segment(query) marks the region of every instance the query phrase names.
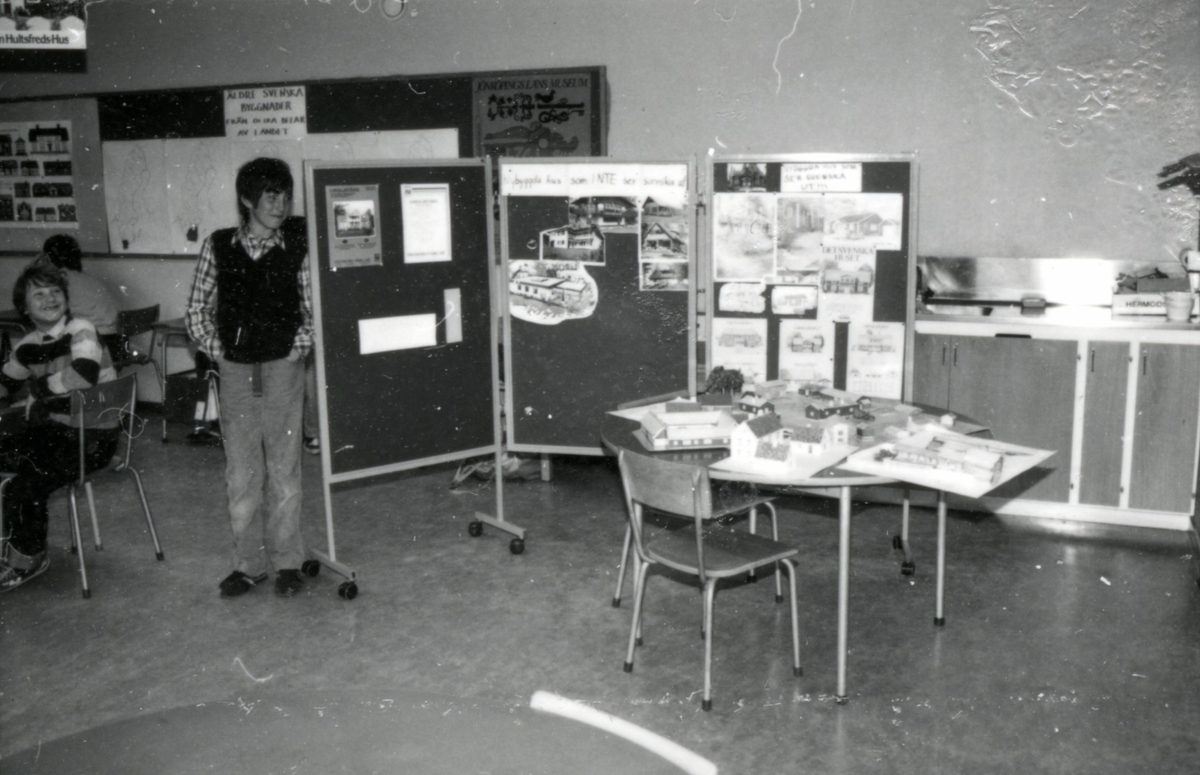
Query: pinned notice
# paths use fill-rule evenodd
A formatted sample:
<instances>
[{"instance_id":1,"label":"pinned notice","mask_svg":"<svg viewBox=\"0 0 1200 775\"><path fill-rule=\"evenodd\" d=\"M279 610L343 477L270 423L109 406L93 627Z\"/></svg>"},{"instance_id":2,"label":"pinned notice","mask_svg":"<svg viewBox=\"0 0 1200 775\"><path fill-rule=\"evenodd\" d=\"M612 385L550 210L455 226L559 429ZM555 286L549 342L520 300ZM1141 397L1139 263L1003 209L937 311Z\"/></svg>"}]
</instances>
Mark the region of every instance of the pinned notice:
<instances>
[{"instance_id":1,"label":"pinned notice","mask_svg":"<svg viewBox=\"0 0 1200 775\"><path fill-rule=\"evenodd\" d=\"M227 138L237 140L301 139L307 135L306 114L306 87L302 85L233 89L224 91L224 115Z\"/></svg>"}]
</instances>

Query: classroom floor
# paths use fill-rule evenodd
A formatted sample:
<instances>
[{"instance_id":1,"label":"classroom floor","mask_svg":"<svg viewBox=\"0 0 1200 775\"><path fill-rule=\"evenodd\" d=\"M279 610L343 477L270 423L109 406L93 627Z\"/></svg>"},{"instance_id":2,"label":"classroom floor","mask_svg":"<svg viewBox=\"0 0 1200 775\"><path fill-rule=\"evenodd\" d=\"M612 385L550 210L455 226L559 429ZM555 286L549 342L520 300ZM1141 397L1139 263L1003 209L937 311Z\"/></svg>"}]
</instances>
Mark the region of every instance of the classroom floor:
<instances>
[{"instance_id":1,"label":"classroom floor","mask_svg":"<svg viewBox=\"0 0 1200 775\"><path fill-rule=\"evenodd\" d=\"M723 773L1184 773L1200 767L1200 595L1189 537L1182 533L1074 526L951 512L946 626L933 627L935 525L931 511L916 510L911 533L917 573L902 577L892 541L900 519L896 507L859 504L853 529L848 704L835 704L837 510L826 500L789 497L779 503L783 538L801 547L802 678L790 676L787 607L774 605L771 583L731 584L717 596L713 711L701 712L702 650L697 589L668 576L651 576L642 646L632 675L622 670L631 606L611 607L624 523L618 475L611 459L554 458L552 480L504 483L505 516L528 530L524 554L511 554L508 535L487 527L479 538L467 535L475 511L494 511L494 485L472 478L451 490L455 466L438 466L335 492L336 556L358 574L356 600L338 598L339 576L325 567L300 596L284 600L265 587L233 601L218 598L216 584L228 571L221 449L185 443L181 425L163 445L154 427L134 447L167 559L156 563L130 488L113 477L96 488L105 548L87 553L92 598L81 600L61 494L52 503L52 567L43 577L0 597L0 757L27 763L72 741L95 754L76 771L106 773L105 740L136 747L130 724L179 746L179 762L160 772L228 771L228 752L218 745L198 757L183 750L204 731L210 705L279 717L269 727L297 747L311 731L300 719L348 697L384 707L418 695L522 714L536 689L572 698L665 736L715 762ZM413 772L380 760L397 731L367 725L338 754L342 769L282 758L259 772ZM320 458L305 456L306 534L312 548L326 548ZM287 757L250 726L243 734L214 729L229 749ZM524 772L484 755L476 772ZM554 757L551 735L529 761ZM447 728L447 740L475 738L460 727ZM433 743L423 730L413 744Z\"/></svg>"}]
</instances>

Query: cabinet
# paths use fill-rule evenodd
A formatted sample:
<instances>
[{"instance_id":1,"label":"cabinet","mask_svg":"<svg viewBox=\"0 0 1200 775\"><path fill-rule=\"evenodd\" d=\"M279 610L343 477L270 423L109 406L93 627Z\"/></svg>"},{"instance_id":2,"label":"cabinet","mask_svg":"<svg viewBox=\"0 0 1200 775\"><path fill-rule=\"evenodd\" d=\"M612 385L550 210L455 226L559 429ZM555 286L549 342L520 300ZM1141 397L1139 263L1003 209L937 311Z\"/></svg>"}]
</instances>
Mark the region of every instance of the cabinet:
<instances>
[{"instance_id":1,"label":"cabinet","mask_svg":"<svg viewBox=\"0 0 1200 775\"><path fill-rule=\"evenodd\" d=\"M1115 507L1120 506L1122 470L1130 357L1130 345L1126 342L1088 341L1084 350L1085 392L1082 422L1082 444L1079 487L1079 503Z\"/></svg>"},{"instance_id":2,"label":"cabinet","mask_svg":"<svg viewBox=\"0 0 1200 775\"><path fill-rule=\"evenodd\" d=\"M987 426L999 440L1057 452L1042 466L1033 469L992 491L993 497L1030 499L1065 503L1069 500L1077 347L1076 342L1015 337L924 335L919 333L914 338L913 401L942 407Z\"/></svg>"},{"instance_id":3,"label":"cabinet","mask_svg":"<svg viewBox=\"0 0 1200 775\"><path fill-rule=\"evenodd\" d=\"M913 401L943 407L988 426L999 440L1057 451L1044 465L994 490L980 501L980 506L1003 513L1182 529L1187 529L1195 506L1200 440L1200 331L1139 326L1100 328L939 323L918 322L912 355Z\"/></svg>"},{"instance_id":4,"label":"cabinet","mask_svg":"<svg viewBox=\"0 0 1200 775\"><path fill-rule=\"evenodd\" d=\"M1132 437L1129 508L1190 513L1193 508L1196 461L1198 406L1200 399L1200 345L1142 343L1137 361L1135 412Z\"/></svg>"}]
</instances>

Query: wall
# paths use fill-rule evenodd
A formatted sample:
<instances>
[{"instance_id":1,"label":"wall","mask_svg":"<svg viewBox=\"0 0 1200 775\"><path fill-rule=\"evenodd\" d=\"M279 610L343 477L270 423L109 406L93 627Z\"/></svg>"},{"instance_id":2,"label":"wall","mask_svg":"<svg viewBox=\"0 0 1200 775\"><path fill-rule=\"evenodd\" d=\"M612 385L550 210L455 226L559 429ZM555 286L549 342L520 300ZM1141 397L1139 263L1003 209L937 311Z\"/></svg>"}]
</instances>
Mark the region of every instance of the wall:
<instances>
[{"instance_id":1,"label":"wall","mask_svg":"<svg viewBox=\"0 0 1200 775\"><path fill-rule=\"evenodd\" d=\"M1184 245L1196 245L1198 200L1185 190L1158 191L1157 170L1200 148L1200 5L1193 0L1103 0L1067 5L1041 0L1011 0L1002 6L987 0L654 0L609 0L605 2L522 0L412 0L399 21L384 21L377 0L124 0L90 5L88 73L0 75L1 98L353 77L605 65L611 93L609 151L612 157L657 159L726 154L918 152L918 251L925 256L1087 256L1136 261L1169 261ZM106 272L180 312L192 262L173 259L106 259ZM0 288L15 271L0 265Z\"/></svg>"}]
</instances>

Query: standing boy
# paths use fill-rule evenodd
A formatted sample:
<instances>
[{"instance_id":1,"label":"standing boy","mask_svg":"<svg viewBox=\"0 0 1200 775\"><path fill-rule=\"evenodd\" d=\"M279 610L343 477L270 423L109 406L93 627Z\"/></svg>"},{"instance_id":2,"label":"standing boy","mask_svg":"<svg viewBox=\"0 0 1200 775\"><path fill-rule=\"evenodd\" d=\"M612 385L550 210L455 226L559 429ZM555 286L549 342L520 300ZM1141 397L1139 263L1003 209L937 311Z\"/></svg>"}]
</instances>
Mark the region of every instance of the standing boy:
<instances>
[{"instance_id":1,"label":"standing boy","mask_svg":"<svg viewBox=\"0 0 1200 775\"><path fill-rule=\"evenodd\" d=\"M294 181L287 164L279 159L258 158L242 166L235 181L242 226L213 232L202 246L185 317L189 335L218 366L220 374L220 419L226 457L226 481L233 541L233 571L218 585L222 597L240 596L268 578L269 567L276 569L275 592L288 597L304 588L300 568L305 556L300 527L301 497L301 449L305 358L313 343L311 285L304 218L290 217Z\"/></svg>"}]
</instances>

